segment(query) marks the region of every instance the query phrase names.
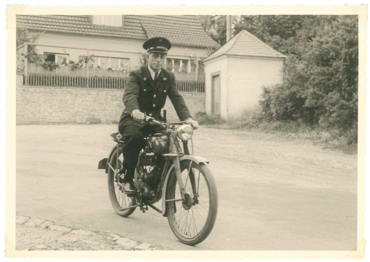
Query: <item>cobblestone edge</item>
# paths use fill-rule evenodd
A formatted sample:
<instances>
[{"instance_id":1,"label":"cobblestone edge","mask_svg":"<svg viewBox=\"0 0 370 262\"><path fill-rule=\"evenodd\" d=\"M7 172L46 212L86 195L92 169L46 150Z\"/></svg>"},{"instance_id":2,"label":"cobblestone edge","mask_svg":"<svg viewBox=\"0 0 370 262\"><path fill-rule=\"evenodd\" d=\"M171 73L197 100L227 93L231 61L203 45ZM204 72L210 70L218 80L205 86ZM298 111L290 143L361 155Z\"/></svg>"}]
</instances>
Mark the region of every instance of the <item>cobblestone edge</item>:
<instances>
[{"instance_id":1,"label":"cobblestone edge","mask_svg":"<svg viewBox=\"0 0 370 262\"><path fill-rule=\"evenodd\" d=\"M46 220L42 219L33 219L27 216L22 216L18 215L20 216L16 216L16 224L40 228L40 229L58 231L63 233L63 235L67 234L71 234L85 236L99 236L107 240L110 240L115 242L119 245L126 250L142 250L146 251L155 250L160 250L160 248L154 244L136 241L120 235L114 234L110 234L105 232L86 230L77 228L73 228L62 225L58 225L51 221Z\"/></svg>"}]
</instances>

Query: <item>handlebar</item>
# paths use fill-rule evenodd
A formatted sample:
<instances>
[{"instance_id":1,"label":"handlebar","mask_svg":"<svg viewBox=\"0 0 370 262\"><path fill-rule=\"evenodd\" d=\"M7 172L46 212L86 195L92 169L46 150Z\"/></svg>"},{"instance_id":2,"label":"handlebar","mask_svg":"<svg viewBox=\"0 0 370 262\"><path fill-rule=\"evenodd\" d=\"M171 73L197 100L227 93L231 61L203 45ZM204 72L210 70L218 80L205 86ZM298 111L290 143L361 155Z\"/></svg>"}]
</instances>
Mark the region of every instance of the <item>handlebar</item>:
<instances>
[{"instance_id":1,"label":"handlebar","mask_svg":"<svg viewBox=\"0 0 370 262\"><path fill-rule=\"evenodd\" d=\"M145 114L144 118L144 122L148 122L148 123L152 122L162 126L166 126L167 124L163 122L159 121L152 117L148 116Z\"/></svg>"},{"instance_id":2,"label":"handlebar","mask_svg":"<svg viewBox=\"0 0 370 262\"><path fill-rule=\"evenodd\" d=\"M174 123L167 123L159 121L152 117L145 115L144 120L146 122L150 122L148 123L152 122L156 124L164 126L173 125L181 125L185 123L185 121L178 122Z\"/></svg>"},{"instance_id":3,"label":"handlebar","mask_svg":"<svg viewBox=\"0 0 370 262\"><path fill-rule=\"evenodd\" d=\"M166 128L167 126L176 125L180 125L185 124L185 121L183 121L172 123L167 123L160 121L159 121L152 117L145 114L144 115L144 122L150 123L154 123L158 125L162 126ZM133 120L132 114L131 117Z\"/></svg>"}]
</instances>

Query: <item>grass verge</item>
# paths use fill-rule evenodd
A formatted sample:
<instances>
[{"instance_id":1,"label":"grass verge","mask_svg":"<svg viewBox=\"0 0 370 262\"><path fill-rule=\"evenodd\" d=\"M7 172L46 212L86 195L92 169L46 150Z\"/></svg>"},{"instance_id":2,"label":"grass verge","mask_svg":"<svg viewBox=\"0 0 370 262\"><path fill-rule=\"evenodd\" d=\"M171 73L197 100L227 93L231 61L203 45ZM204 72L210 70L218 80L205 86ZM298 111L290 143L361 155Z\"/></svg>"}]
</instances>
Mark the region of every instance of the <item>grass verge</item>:
<instances>
[{"instance_id":1,"label":"grass verge","mask_svg":"<svg viewBox=\"0 0 370 262\"><path fill-rule=\"evenodd\" d=\"M211 126L222 129L232 129L251 130L269 133L274 133L290 139L306 139L311 140L316 143L322 144L324 147L337 148L350 152L357 151L357 130L350 130L345 132L334 129L326 129L319 127L311 126L301 123L290 121L267 121L263 119L259 110L257 109L245 111L238 117L232 118L227 121L223 120L220 116L211 116L204 113L196 113L195 118L199 123L200 125Z\"/></svg>"}]
</instances>

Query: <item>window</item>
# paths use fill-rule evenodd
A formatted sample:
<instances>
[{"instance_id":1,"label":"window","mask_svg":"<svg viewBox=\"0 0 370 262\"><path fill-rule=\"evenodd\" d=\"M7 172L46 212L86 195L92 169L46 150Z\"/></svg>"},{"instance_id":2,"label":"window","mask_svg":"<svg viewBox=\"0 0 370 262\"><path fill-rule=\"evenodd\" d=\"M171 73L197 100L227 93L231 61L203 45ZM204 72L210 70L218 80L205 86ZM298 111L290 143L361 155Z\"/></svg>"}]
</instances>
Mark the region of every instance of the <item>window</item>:
<instances>
[{"instance_id":1,"label":"window","mask_svg":"<svg viewBox=\"0 0 370 262\"><path fill-rule=\"evenodd\" d=\"M180 73L190 73L192 70L191 64L188 63L191 62L187 59L169 58L167 58L166 65L166 69L173 72ZM194 68L193 72L195 70Z\"/></svg>"},{"instance_id":2,"label":"window","mask_svg":"<svg viewBox=\"0 0 370 262\"><path fill-rule=\"evenodd\" d=\"M110 67L115 68L119 68L120 63L120 59L116 58L111 58L111 60Z\"/></svg>"},{"instance_id":3,"label":"window","mask_svg":"<svg viewBox=\"0 0 370 262\"><path fill-rule=\"evenodd\" d=\"M128 72L130 68L130 60L127 58L106 57L98 56L94 56L94 61L95 59L94 66L95 67L97 67L107 69L109 68L113 70L123 71Z\"/></svg>"},{"instance_id":4,"label":"window","mask_svg":"<svg viewBox=\"0 0 370 262\"><path fill-rule=\"evenodd\" d=\"M69 55L67 54L50 53L44 53L45 57L46 55L45 61L55 62L59 64L60 64L64 61L68 63L69 59Z\"/></svg>"},{"instance_id":5,"label":"window","mask_svg":"<svg viewBox=\"0 0 370 262\"><path fill-rule=\"evenodd\" d=\"M107 57L98 57L98 66L102 67L100 68L105 68L105 69L109 67L109 58Z\"/></svg>"},{"instance_id":6,"label":"window","mask_svg":"<svg viewBox=\"0 0 370 262\"><path fill-rule=\"evenodd\" d=\"M93 18L93 24L99 25L112 26L118 27L122 27L122 16L120 15L94 15Z\"/></svg>"}]
</instances>

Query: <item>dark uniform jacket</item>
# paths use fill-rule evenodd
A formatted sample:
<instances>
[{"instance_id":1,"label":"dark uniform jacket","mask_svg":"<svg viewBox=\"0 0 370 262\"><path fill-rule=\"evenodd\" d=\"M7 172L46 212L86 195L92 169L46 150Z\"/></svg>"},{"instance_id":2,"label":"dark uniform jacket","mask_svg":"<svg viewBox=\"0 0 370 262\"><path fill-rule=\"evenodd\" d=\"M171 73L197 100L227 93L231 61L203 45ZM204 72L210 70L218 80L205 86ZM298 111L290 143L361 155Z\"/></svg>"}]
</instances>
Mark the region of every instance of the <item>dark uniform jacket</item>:
<instances>
[{"instance_id":1,"label":"dark uniform jacket","mask_svg":"<svg viewBox=\"0 0 370 262\"><path fill-rule=\"evenodd\" d=\"M130 114L133 110L138 109L142 112L157 119L161 119L161 110L165 104L167 96L169 97L175 109L180 120L182 121L191 116L183 98L176 88L175 78L173 73L162 69L155 84L151 77L148 65L144 65L140 69L130 72L127 85L124 91L123 100L125 108L121 116L119 125L120 133L124 126L129 125L143 126L144 125L130 118Z\"/></svg>"}]
</instances>

